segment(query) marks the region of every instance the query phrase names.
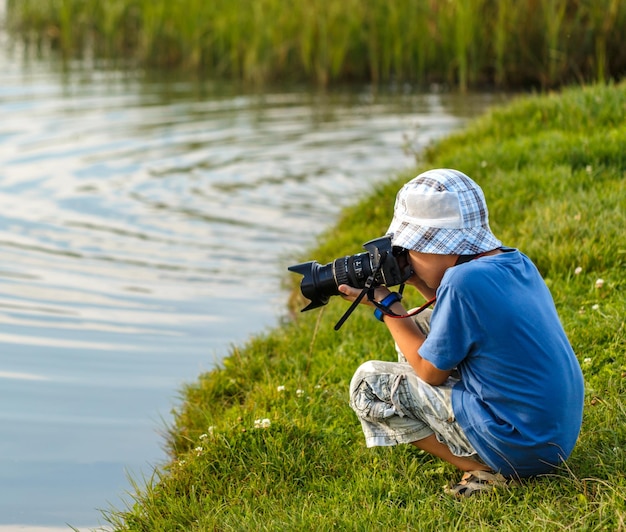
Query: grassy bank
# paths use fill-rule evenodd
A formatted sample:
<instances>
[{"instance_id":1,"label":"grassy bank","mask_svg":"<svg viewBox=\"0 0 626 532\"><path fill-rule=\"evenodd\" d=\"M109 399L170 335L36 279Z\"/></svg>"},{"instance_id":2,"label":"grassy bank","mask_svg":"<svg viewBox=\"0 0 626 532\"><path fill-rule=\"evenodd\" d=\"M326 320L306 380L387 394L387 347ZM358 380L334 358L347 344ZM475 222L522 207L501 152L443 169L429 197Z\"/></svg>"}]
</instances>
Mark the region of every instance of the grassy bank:
<instances>
[{"instance_id":1,"label":"grassy bank","mask_svg":"<svg viewBox=\"0 0 626 532\"><path fill-rule=\"evenodd\" d=\"M587 387L583 428L578 445L568 463L552 474L526 482L523 486L460 502L443 495L442 486L459 476L453 468L408 447L366 449L358 422L347 403L347 388L353 372L360 363L371 358L394 359L394 352L385 330L367 309L358 309L338 333L332 328L347 306L337 297L321 310L298 314L302 303L296 291L292 303L294 315L278 327L233 350L221 367L201 376L182 391L182 403L168 438L171 460L150 486L137 489L135 505L107 515L115 530L456 530L622 530L626 529L626 295L626 223L626 85L567 90L561 95L525 98L485 116L463 132L445 139L419 158L419 170L435 166L457 167L482 184L491 207L492 230L508 245L519 247L537 263L552 291L563 323L583 368ZM307 257L324 261L361 251L361 243L386 231L396 189L416 172L394 178L348 212ZM406 295L413 304L422 302L415 293Z\"/></svg>"},{"instance_id":2,"label":"grassy bank","mask_svg":"<svg viewBox=\"0 0 626 532\"><path fill-rule=\"evenodd\" d=\"M215 78L228 78L256 83L291 80L326 84L338 81L408 82L419 83L443 82L464 88L485 84L513 87L529 85L548 87L574 81L604 81L610 77L619 78L626 72L626 51L622 42L622 30L626 25L626 3L615 0L518 0L514 2L487 0L378 0L310 1L288 0L121 0L98 2L91 0L8 0L8 23L13 36L30 44L30 49L40 52L51 47L61 51L65 57L90 57L114 59L125 64L175 68Z\"/></svg>"}]
</instances>

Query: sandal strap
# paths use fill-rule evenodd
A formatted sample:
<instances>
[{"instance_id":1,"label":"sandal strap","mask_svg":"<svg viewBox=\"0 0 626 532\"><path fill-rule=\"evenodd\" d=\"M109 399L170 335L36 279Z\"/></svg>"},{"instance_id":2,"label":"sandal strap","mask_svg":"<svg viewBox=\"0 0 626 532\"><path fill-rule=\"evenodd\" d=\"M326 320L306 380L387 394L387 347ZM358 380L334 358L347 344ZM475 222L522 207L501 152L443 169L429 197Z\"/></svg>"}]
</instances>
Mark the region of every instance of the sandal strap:
<instances>
[{"instance_id":1,"label":"sandal strap","mask_svg":"<svg viewBox=\"0 0 626 532\"><path fill-rule=\"evenodd\" d=\"M498 473L480 470L474 471L466 472L462 477L461 481L447 489L446 492L457 497L471 497L475 492L488 491L496 487L508 486L508 482L505 477Z\"/></svg>"},{"instance_id":2,"label":"sandal strap","mask_svg":"<svg viewBox=\"0 0 626 532\"><path fill-rule=\"evenodd\" d=\"M464 480L471 481L476 481L496 486L501 485L507 485L508 481L504 476L499 473L483 470L476 470L474 471L470 471L464 474L461 481L462 483Z\"/></svg>"}]
</instances>

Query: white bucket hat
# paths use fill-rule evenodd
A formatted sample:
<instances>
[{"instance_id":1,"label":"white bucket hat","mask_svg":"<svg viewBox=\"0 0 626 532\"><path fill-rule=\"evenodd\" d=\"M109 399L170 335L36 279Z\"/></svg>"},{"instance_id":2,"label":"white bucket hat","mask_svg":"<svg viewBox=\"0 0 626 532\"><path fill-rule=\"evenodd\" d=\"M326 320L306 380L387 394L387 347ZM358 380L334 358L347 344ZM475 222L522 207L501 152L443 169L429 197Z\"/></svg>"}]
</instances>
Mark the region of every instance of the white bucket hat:
<instances>
[{"instance_id":1,"label":"white bucket hat","mask_svg":"<svg viewBox=\"0 0 626 532\"><path fill-rule=\"evenodd\" d=\"M447 255L471 255L486 252L501 247L502 243L491 232L488 221L488 210L483 192L479 185L462 172L451 169L434 169L421 174L404 185L397 194L393 219L387 233L392 235L392 245L424 253Z\"/></svg>"}]
</instances>

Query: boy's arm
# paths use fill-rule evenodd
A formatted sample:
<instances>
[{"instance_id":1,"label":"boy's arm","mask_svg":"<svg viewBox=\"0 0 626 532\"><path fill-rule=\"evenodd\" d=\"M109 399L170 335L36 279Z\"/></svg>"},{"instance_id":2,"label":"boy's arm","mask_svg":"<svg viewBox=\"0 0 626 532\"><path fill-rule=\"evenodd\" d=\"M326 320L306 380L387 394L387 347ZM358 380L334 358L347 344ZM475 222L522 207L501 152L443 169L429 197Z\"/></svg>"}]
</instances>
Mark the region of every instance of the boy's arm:
<instances>
[{"instance_id":1,"label":"boy's arm","mask_svg":"<svg viewBox=\"0 0 626 532\"><path fill-rule=\"evenodd\" d=\"M440 385L447 379L451 372L438 369L430 362L419 355L419 349L425 340L425 336L411 317L405 318L393 318L385 315L384 322L399 348L418 376L427 383L433 385ZM362 290L345 285L341 285L338 290L349 300L354 300ZM375 301L380 301L390 293L387 288L380 287L375 290ZM407 311L400 302L396 302L389 308L395 313L401 315L407 314ZM365 297L362 303L374 306Z\"/></svg>"},{"instance_id":2,"label":"boy's arm","mask_svg":"<svg viewBox=\"0 0 626 532\"><path fill-rule=\"evenodd\" d=\"M411 317L407 318L394 318L385 316L384 321L400 350L420 378L424 381L432 385L438 385L443 384L451 373L449 370L440 370L429 361L421 357L419 353L419 349L425 340L425 336ZM407 312L399 301L390 307L393 312L404 316Z\"/></svg>"}]
</instances>

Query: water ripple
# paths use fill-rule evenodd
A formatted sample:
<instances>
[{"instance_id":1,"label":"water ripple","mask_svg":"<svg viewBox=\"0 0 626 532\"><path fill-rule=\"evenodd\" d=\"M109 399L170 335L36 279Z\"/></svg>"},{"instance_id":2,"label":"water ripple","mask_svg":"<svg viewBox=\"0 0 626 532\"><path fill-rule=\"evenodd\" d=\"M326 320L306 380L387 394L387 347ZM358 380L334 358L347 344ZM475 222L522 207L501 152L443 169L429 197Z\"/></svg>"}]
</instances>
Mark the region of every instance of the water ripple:
<instances>
[{"instance_id":1,"label":"water ripple","mask_svg":"<svg viewBox=\"0 0 626 532\"><path fill-rule=\"evenodd\" d=\"M25 64L0 56L3 78L0 84L0 277L0 377L6 385L0 391L3 454L30 468L39 459L31 440L48 441L45 460L67 467L80 463L123 462L135 468L161 459L161 442L151 421L166 417L180 384L211 368L233 344L273 324L283 311L285 296L279 287L289 258L302 251L349 204L375 184L414 162L403 150L404 136L410 133L418 148L449 132L492 101L484 97L407 93L372 93L366 89L322 93L295 91L248 94L214 91L191 84L150 83L99 72L62 78L42 65ZM80 485L61 483L56 467L53 485L69 502ZM92 508L100 507L112 497L111 486L103 485ZM109 441L126 441L132 424L137 443L120 445L115 458ZM69 503L60 523L49 517L51 525L73 522L72 513L84 514ZM12 506L0 504L0 517L10 519ZM28 501L37 515L37 501ZM63 443L81 441L80 448Z\"/></svg>"}]
</instances>

